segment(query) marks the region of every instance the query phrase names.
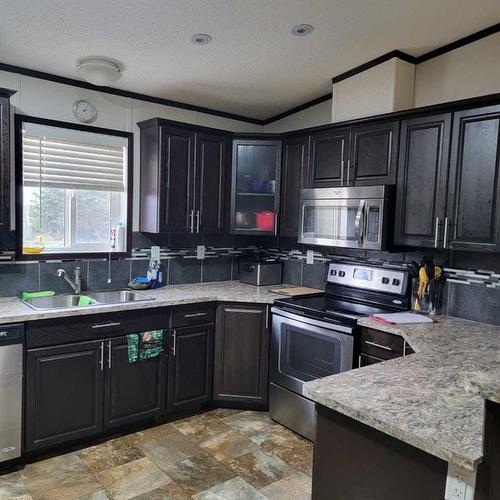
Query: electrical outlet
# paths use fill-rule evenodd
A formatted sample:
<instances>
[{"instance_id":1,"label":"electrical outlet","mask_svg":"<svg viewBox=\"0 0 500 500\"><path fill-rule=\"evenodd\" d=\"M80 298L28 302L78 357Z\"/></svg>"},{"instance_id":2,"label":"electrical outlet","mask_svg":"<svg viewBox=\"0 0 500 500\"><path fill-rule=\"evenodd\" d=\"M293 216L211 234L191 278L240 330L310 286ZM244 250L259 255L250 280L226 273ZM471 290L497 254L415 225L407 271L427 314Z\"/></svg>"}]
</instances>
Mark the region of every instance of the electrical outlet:
<instances>
[{"instance_id":1,"label":"electrical outlet","mask_svg":"<svg viewBox=\"0 0 500 500\"><path fill-rule=\"evenodd\" d=\"M197 248L197 253L196 258L199 260L205 259L205 249L206 249L205 245L198 245Z\"/></svg>"},{"instance_id":2,"label":"electrical outlet","mask_svg":"<svg viewBox=\"0 0 500 500\"><path fill-rule=\"evenodd\" d=\"M307 250L306 255L306 263L309 264L313 264L314 262L314 251L312 250Z\"/></svg>"},{"instance_id":3,"label":"electrical outlet","mask_svg":"<svg viewBox=\"0 0 500 500\"><path fill-rule=\"evenodd\" d=\"M448 470L445 495L445 500L473 500L475 487L475 473L461 468L456 465L449 463Z\"/></svg>"}]
</instances>

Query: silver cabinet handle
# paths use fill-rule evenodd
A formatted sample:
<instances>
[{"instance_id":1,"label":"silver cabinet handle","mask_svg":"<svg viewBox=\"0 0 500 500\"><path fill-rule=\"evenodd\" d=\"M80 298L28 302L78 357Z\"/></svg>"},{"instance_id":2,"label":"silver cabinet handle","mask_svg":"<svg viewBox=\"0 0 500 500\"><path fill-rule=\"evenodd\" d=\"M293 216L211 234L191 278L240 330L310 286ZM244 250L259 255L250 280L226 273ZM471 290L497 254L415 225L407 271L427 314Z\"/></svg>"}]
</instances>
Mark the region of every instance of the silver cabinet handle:
<instances>
[{"instance_id":1,"label":"silver cabinet handle","mask_svg":"<svg viewBox=\"0 0 500 500\"><path fill-rule=\"evenodd\" d=\"M342 160L341 165L341 175L340 179L341 187L343 186L343 182L344 168L344 160Z\"/></svg>"},{"instance_id":2,"label":"silver cabinet handle","mask_svg":"<svg viewBox=\"0 0 500 500\"><path fill-rule=\"evenodd\" d=\"M367 340L364 341L364 342L369 345L374 346L388 351L392 351L394 350L390 347L381 345Z\"/></svg>"},{"instance_id":3,"label":"silver cabinet handle","mask_svg":"<svg viewBox=\"0 0 500 500\"><path fill-rule=\"evenodd\" d=\"M105 328L117 326L120 326L121 323L119 322L111 322L109 323L102 324L98 324L92 325L93 330L94 329Z\"/></svg>"},{"instance_id":4,"label":"silver cabinet handle","mask_svg":"<svg viewBox=\"0 0 500 500\"><path fill-rule=\"evenodd\" d=\"M112 357L112 340L108 341L108 368L111 369L112 363L111 359Z\"/></svg>"},{"instance_id":5,"label":"silver cabinet handle","mask_svg":"<svg viewBox=\"0 0 500 500\"><path fill-rule=\"evenodd\" d=\"M348 159L347 164L347 177L346 186L350 185L349 184L350 178L350 159Z\"/></svg>"},{"instance_id":6,"label":"silver cabinet handle","mask_svg":"<svg viewBox=\"0 0 500 500\"><path fill-rule=\"evenodd\" d=\"M439 225L439 217L436 217L435 226L435 234L434 245L436 249L438 247L438 243Z\"/></svg>"},{"instance_id":7,"label":"silver cabinet handle","mask_svg":"<svg viewBox=\"0 0 500 500\"><path fill-rule=\"evenodd\" d=\"M443 242L443 246L444 248L448 248L448 217L445 217L444 222L444 229Z\"/></svg>"},{"instance_id":8,"label":"silver cabinet handle","mask_svg":"<svg viewBox=\"0 0 500 500\"><path fill-rule=\"evenodd\" d=\"M363 356L359 355L358 360L358 368L361 368L362 357Z\"/></svg>"},{"instance_id":9,"label":"silver cabinet handle","mask_svg":"<svg viewBox=\"0 0 500 500\"><path fill-rule=\"evenodd\" d=\"M194 231L194 210L191 210L190 213L189 217L190 219L190 232L193 233Z\"/></svg>"},{"instance_id":10,"label":"silver cabinet handle","mask_svg":"<svg viewBox=\"0 0 500 500\"><path fill-rule=\"evenodd\" d=\"M278 219L278 214L276 211L274 219L274 234L276 237L277 233Z\"/></svg>"},{"instance_id":11,"label":"silver cabinet handle","mask_svg":"<svg viewBox=\"0 0 500 500\"><path fill-rule=\"evenodd\" d=\"M197 210L196 215L196 233L198 234L200 231L200 212L201 211Z\"/></svg>"},{"instance_id":12,"label":"silver cabinet handle","mask_svg":"<svg viewBox=\"0 0 500 500\"><path fill-rule=\"evenodd\" d=\"M100 351L100 362L99 360L100 366L100 370L103 371L104 367L104 342L101 342Z\"/></svg>"},{"instance_id":13,"label":"silver cabinet handle","mask_svg":"<svg viewBox=\"0 0 500 500\"><path fill-rule=\"evenodd\" d=\"M176 354L176 332L174 329L173 334L173 342L172 354L175 358Z\"/></svg>"},{"instance_id":14,"label":"silver cabinet handle","mask_svg":"<svg viewBox=\"0 0 500 500\"><path fill-rule=\"evenodd\" d=\"M191 318L196 317L205 316L209 313L205 312L200 312L196 313L192 313L186 314L183 316L186 318Z\"/></svg>"},{"instance_id":15,"label":"silver cabinet handle","mask_svg":"<svg viewBox=\"0 0 500 500\"><path fill-rule=\"evenodd\" d=\"M361 246L363 241L364 227L364 212L365 200L360 200L359 206L356 214L355 221L355 232L357 239L358 245Z\"/></svg>"}]
</instances>

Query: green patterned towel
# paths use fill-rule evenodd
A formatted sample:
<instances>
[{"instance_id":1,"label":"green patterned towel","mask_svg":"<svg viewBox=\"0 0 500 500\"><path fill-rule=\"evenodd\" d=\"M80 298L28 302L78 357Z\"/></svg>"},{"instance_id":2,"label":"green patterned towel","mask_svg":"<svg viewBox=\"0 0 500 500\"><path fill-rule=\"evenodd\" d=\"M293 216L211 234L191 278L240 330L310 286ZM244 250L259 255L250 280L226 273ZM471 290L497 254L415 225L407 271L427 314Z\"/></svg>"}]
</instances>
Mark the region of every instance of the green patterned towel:
<instances>
[{"instance_id":1,"label":"green patterned towel","mask_svg":"<svg viewBox=\"0 0 500 500\"><path fill-rule=\"evenodd\" d=\"M163 340L164 330L153 330L136 334L131 334L127 335L128 347L128 359L131 364L137 361L153 358L160 354L163 350Z\"/></svg>"}]
</instances>

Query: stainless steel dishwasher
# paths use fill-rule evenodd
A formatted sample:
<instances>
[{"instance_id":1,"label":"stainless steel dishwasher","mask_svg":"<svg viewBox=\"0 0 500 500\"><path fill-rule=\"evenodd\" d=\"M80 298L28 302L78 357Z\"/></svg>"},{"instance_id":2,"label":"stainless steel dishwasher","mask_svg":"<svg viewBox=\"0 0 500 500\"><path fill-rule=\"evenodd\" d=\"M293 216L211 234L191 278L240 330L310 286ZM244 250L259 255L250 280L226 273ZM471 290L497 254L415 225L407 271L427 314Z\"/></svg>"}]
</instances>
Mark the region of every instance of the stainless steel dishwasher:
<instances>
[{"instance_id":1,"label":"stainless steel dishwasher","mask_svg":"<svg viewBox=\"0 0 500 500\"><path fill-rule=\"evenodd\" d=\"M23 357L24 329L23 325L0 325L0 462L16 458L21 455L22 437L22 412L23 390Z\"/></svg>"}]
</instances>

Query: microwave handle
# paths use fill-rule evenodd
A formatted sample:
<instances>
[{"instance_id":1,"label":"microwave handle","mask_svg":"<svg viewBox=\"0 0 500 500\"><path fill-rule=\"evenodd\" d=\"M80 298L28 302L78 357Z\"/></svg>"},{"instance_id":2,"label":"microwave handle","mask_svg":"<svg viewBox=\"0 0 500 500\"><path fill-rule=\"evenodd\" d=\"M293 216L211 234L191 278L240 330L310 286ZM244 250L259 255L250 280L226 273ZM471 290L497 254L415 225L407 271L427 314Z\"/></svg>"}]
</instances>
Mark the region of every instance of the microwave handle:
<instances>
[{"instance_id":1,"label":"microwave handle","mask_svg":"<svg viewBox=\"0 0 500 500\"><path fill-rule=\"evenodd\" d=\"M364 214L365 200L360 200L355 220L355 233L357 240L359 246L362 246L363 241L364 229Z\"/></svg>"}]
</instances>

